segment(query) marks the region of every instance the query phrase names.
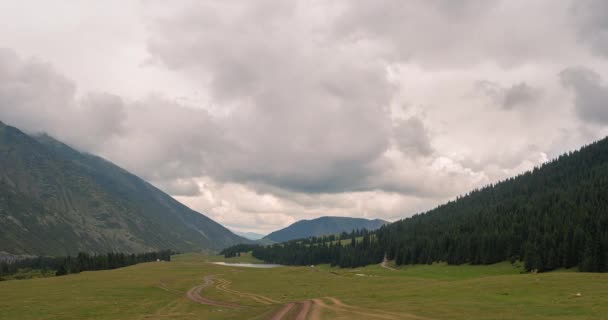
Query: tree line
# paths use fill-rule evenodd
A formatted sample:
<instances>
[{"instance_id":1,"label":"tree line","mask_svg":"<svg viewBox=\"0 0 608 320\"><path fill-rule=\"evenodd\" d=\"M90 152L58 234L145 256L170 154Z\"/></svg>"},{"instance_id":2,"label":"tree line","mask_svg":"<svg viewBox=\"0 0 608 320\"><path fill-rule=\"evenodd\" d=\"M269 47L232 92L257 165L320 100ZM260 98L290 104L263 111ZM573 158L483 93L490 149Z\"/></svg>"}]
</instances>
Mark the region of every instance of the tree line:
<instances>
[{"instance_id":1,"label":"tree line","mask_svg":"<svg viewBox=\"0 0 608 320\"><path fill-rule=\"evenodd\" d=\"M305 265L328 264L335 266L352 268L380 262L384 256L383 250L380 246L378 241L374 241L371 233L363 229L337 235L314 237L303 239L293 240L283 243L266 246L258 245L239 245L228 248L222 251L225 257L232 257L236 256L241 252L251 251L254 257L266 262L287 265Z\"/></svg>"},{"instance_id":2,"label":"tree line","mask_svg":"<svg viewBox=\"0 0 608 320\"><path fill-rule=\"evenodd\" d=\"M545 271L561 268L577 268L581 271L608 272L608 138L575 151L565 154L533 170L493 185L478 189L427 212L381 227L370 236L369 232L361 243L354 240L347 244L328 240L333 236L290 241L285 243L253 248L253 256L268 262L301 265L327 263L343 267L353 267L380 262L385 256L399 265L416 264L426 264L442 261L451 264L491 264L503 261L523 261L527 271Z\"/></svg>"},{"instance_id":3,"label":"tree line","mask_svg":"<svg viewBox=\"0 0 608 320\"><path fill-rule=\"evenodd\" d=\"M90 271L114 269L145 262L159 261L170 261L174 252L170 250L165 250L161 251L136 254L115 253L99 254L80 253L74 257L69 256L65 257L38 257L22 259L0 263L0 280L4 276L9 276L17 273L21 270L38 270L55 271L55 276L60 276L68 274L78 273L82 271Z\"/></svg>"}]
</instances>

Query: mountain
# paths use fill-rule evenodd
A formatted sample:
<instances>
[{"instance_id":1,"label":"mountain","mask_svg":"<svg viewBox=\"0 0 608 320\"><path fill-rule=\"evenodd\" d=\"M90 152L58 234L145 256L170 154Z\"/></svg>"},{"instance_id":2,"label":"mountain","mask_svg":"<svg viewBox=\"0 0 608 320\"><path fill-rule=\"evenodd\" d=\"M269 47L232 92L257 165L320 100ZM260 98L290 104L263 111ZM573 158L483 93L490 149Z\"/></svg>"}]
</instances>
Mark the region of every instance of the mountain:
<instances>
[{"instance_id":1,"label":"mountain","mask_svg":"<svg viewBox=\"0 0 608 320\"><path fill-rule=\"evenodd\" d=\"M423 263L442 260L454 264L470 263L477 264L488 264L508 260L523 260L528 270L547 270L576 267L584 271L608 271L608 138L582 148L578 151L565 154L533 170L508 180L473 191L467 195L428 212L396 223L387 227L377 235L387 251L389 258L394 258L398 264Z\"/></svg>"},{"instance_id":2,"label":"mountain","mask_svg":"<svg viewBox=\"0 0 608 320\"><path fill-rule=\"evenodd\" d=\"M0 123L0 250L13 254L58 255L72 254L82 251L102 253L116 251L133 253L160 249L170 249L182 251L204 250L213 251L235 244L248 242L207 217L188 208L140 178L99 157L77 151L46 135L30 136L13 127Z\"/></svg>"},{"instance_id":3,"label":"mountain","mask_svg":"<svg viewBox=\"0 0 608 320\"><path fill-rule=\"evenodd\" d=\"M234 231L234 233L240 236L250 240L258 240L264 238L265 235L257 233L251 232L238 232Z\"/></svg>"},{"instance_id":4,"label":"mountain","mask_svg":"<svg viewBox=\"0 0 608 320\"><path fill-rule=\"evenodd\" d=\"M567 153L539 167L513 178L476 190L427 212L385 226L375 232L374 236L363 237L361 241L355 244L327 246L328 239L288 243L283 246L260 247L253 251L254 256L266 261L284 264L316 264L327 263L347 267L352 267L381 262L383 258L394 259L397 265L424 264L441 261L451 264L489 264L505 261L523 261L526 269L530 271L540 271L577 267L580 271L597 272L608 272L608 138L582 148L578 151Z\"/></svg>"},{"instance_id":5,"label":"mountain","mask_svg":"<svg viewBox=\"0 0 608 320\"><path fill-rule=\"evenodd\" d=\"M271 233L263 238L277 242L282 242L297 239L304 238L348 232L359 229L375 230L388 223L388 222L379 219L371 220L361 218L339 217L322 217L312 220L301 220L283 229Z\"/></svg>"}]
</instances>

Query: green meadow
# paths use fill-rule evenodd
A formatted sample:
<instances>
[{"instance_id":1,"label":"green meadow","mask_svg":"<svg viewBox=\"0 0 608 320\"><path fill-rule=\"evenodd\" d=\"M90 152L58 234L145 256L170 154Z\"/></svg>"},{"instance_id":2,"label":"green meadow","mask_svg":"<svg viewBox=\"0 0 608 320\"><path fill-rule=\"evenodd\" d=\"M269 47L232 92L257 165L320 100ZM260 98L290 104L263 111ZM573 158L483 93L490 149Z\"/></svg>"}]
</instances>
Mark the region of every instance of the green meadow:
<instances>
[{"instance_id":1,"label":"green meadow","mask_svg":"<svg viewBox=\"0 0 608 320\"><path fill-rule=\"evenodd\" d=\"M326 265L312 267L284 267L269 269L259 269L213 265L210 261L243 262L260 262L248 254L229 259L199 254L175 255L172 262L158 262L141 264L116 270L89 272L68 276L6 281L0 282L0 319L269 319L284 303L317 299L321 308L314 305L307 319L374 319L376 314L378 319L605 319L608 314L608 274L570 272L569 270L538 274L522 273L521 265L506 263L484 266L450 266L443 264L408 266L392 270L377 265L354 269L332 268ZM189 289L202 283L203 276L215 275L219 281L202 291L202 296L217 301L229 302L240 306L234 309L199 304L187 299L185 295Z\"/></svg>"}]
</instances>

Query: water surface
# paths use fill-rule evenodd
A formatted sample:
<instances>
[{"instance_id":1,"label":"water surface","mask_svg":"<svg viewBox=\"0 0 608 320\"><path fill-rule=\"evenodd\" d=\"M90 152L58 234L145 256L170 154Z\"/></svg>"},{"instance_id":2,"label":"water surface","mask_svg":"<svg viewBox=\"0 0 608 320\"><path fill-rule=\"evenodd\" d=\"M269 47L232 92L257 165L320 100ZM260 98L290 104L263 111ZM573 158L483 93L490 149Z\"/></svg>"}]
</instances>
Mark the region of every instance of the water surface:
<instances>
[{"instance_id":1,"label":"water surface","mask_svg":"<svg viewBox=\"0 0 608 320\"><path fill-rule=\"evenodd\" d=\"M217 262L213 262L213 264L221 265L226 266L242 267L251 268L273 268L280 267L283 265L273 264L268 264L258 263L260 264L254 263L235 263Z\"/></svg>"}]
</instances>

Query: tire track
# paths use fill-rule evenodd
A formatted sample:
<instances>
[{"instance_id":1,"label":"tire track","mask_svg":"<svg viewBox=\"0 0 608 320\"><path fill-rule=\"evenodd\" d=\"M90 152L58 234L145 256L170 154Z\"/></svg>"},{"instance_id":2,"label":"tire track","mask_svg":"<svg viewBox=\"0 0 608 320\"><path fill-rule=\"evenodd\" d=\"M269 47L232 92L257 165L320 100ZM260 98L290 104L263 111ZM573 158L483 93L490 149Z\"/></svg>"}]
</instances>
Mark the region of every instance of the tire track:
<instances>
[{"instance_id":1,"label":"tire track","mask_svg":"<svg viewBox=\"0 0 608 320\"><path fill-rule=\"evenodd\" d=\"M295 303L292 302L285 305L280 309L279 308L278 312L273 315L270 319L271 320L283 320L284 316L287 315L290 310L294 307Z\"/></svg>"},{"instance_id":2,"label":"tire track","mask_svg":"<svg viewBox=\"0 0 608 320\"><path fill-rule=\"evenodd\" d=\"M345 304L337 298L333 297L325 297L332 302L332 305L328 305L328 308L337 310L341 310L366 316L371 318L392 320L395 319L404 319L427 320L433 320L430 318L421 317L413 314L403 313L396 313L382 310L370 309L349 305Z\"/></svg>"},{"instance_id":3,"label":"tire track","mask_svg":"<svg viewBox=\"0 0 608 320\"><path fill-rule=\"evenodd\" d=\"M184 294L183 293L183 292L173 289L169 288L164 282L160 282L156 287L166 291L180 295Z\"/></svg>"},{"instance_id":4,"label":"tire track","mask_svg":"<svg viewBox=\"0 0 608 320\"><path fill-rule=\"evenodd\" d=\"M358 307L345 304L335 297L326 297L322 298L317 298L310 300L299 301L286 304L280 309L270 316L269 320L320 320L322 311L327 310L339 315L346 316L351 316L356 315L364 319L393 320L407 319L416 320L431 320L428 318L420 317L412 314L396 313L373 309ZM296 313L289 313L296 304L299 307ZM326 303L325 299L332 303Z\"/></svg>"},{"instance_id":5,"label":"tire track","mask_svg":"<svg viewBox=\"0 0 608 320\"><path fill-rule=\"evenodd\" d=\"M309 320L320 320L321 318L321 310L328 307L322 299L317 298L312 300L313 303L311 315Z\"/></svg>"},{"instance_id":6,"label":"tire track","mask_svg":"<svg viewBox=\"0 0 608 320\"><path fill-rule=\"evenodd\" d=\"M247 292L238 291L227 287L232 283L230 281L223 279L217 279L218 283L219 283L216 287L216 289L232 294L242 297L248 298L253 300L259 303L267 305L280 303L280 302L265 296L251 293Z\"/></svg>"},{"instance_id":7,"label":"tire track","mask_svg":"<svg viewBox=\"0 0 608 320\"><path fill-rule=\"evenodd\" d=\"M407 319L407 318L400 316L388 314L384 314L377 310L373 310L347 305L341 301L333 297L325 297L333 304L327 304L323 303L324 308L331 310L339 314L342 313L351 314L355 314L363 316L367 319L379 319L390 320Z\"/></svg>"},{"instance_id":8,"label":"tire track","mask_svg":"<svg viewBox=\"0 0 608 320\"><path fill-rule=\"evenodd\" d=\"M203 278L204 283L198 286L193 287L186 293L186 297L192 301L202 304L207 305L223 307L230 308L236 308L240 307L239 305L218 301L212 300L201 296L202 290L214 284L213 278L214 280L215 276L213 275L208 275Z\"/></svg>"},{"instance_id":9,"label":"tire track","mask_svg":"<svg viewBox=\"0 0 608 320\"><path fill-rule=\"evenodd\" d=\"M311 301L306 301L299 303L301 307L295 319L296 320L306 320L306 318L310 311L312 303Z\"/></svg>"}]
</instances>

